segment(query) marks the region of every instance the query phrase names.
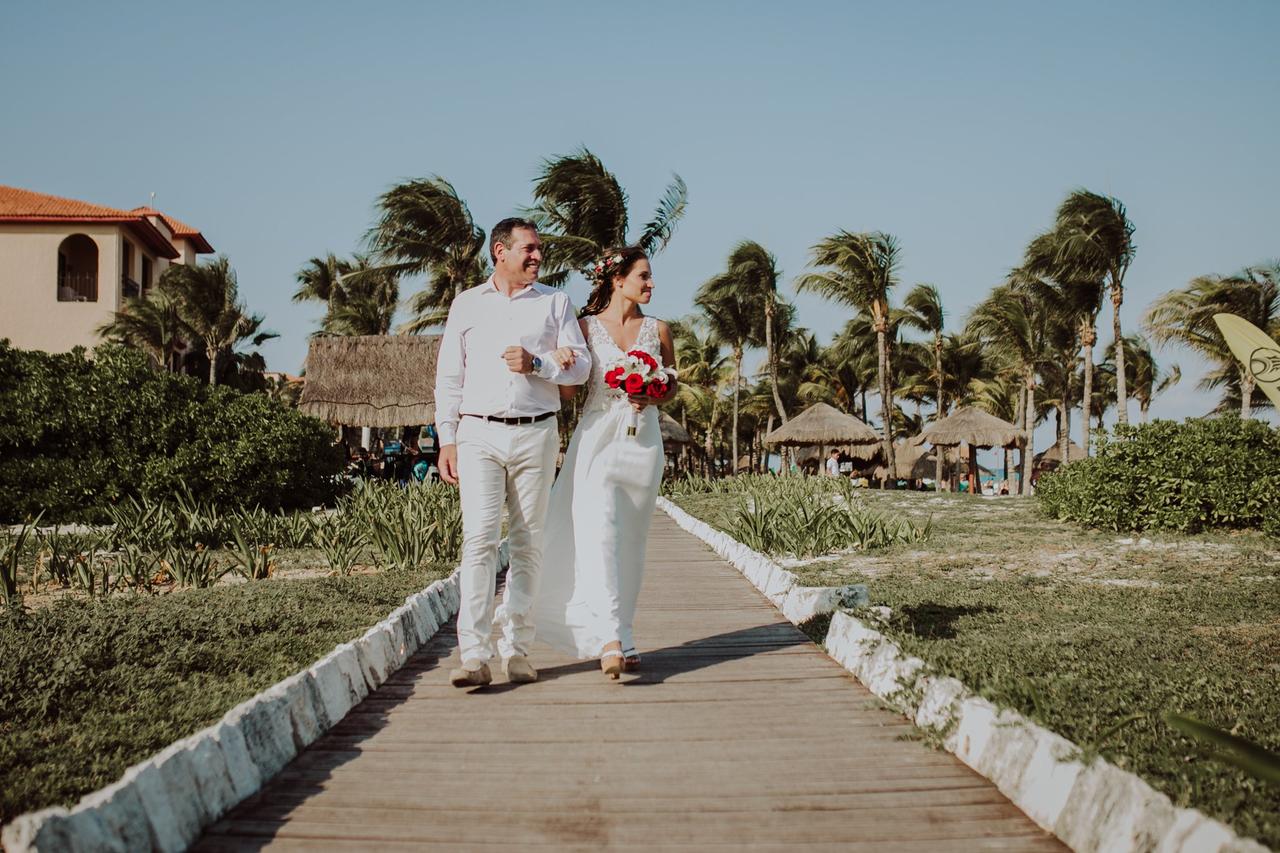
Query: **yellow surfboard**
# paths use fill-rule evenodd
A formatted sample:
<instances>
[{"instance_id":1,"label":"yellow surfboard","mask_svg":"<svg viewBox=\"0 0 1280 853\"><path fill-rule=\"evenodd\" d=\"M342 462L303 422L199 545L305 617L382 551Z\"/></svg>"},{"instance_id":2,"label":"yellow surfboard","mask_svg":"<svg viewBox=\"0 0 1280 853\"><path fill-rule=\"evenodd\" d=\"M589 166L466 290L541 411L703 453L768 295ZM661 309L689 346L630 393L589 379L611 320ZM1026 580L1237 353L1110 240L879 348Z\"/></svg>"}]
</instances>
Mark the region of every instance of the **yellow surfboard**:
<instances>
[{"instance_id":1,"label":"yellow surfboard","mask_svg":"<svg viewBox=\"0 0 1280 853\"><path fill-rule=\"evenodd\" d=\"M1264 332L1249 322L1233 314L1219 313L1214 315L1214 319L1231 351L1252 373L1259 387L1280 411L1280 346Z\"/></svg>"}]
</instances>

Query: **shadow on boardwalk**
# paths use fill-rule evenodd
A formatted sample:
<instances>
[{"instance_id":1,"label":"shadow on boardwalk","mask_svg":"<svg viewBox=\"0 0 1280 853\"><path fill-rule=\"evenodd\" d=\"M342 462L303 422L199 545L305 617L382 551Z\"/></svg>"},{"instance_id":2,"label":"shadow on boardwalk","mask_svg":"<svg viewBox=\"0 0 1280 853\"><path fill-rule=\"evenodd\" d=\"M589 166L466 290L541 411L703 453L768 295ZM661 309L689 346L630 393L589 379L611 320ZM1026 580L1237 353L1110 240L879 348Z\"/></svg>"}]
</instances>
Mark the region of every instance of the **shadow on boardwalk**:
<instances>
[{"instance_id":1,"label":"shadow on boardwalk","mask_svg":"<svg viewBox=\"0 0 1280 853\"><path fill-rule=\"evenodd\" d=\"M543 675L536 684L510 686L497 670L491 687L462 692L448 685L447 670L458 661L453 627L447 626L393 678L204 836L197 850L411 850L790 849L931 851L935 850L1062 850L986 781L952 757L903 738L915 730L904 718L889 711L722 561L661 515L654 522L637 627L644 657L642 670L610 683L594 661L575 661L540 648L534 654Z\"/></svg>"}]
</instances>

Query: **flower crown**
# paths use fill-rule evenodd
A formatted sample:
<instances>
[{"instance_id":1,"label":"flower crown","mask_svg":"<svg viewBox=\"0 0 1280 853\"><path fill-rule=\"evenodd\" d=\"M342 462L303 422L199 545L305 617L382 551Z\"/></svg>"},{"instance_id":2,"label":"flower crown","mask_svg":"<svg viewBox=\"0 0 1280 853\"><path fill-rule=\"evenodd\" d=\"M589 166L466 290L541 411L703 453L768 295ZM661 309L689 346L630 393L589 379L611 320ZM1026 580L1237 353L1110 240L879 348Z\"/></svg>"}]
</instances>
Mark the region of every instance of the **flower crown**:
<instances>
[{"instance_id":1,"label":"flower crown","mask_svg":"<svg viewBox=\"0 0 1280 853\"><path fill-rule=\"evenodd\" d=\"M605 279L610 269L615 268L622 264L624 258L622 254L618 253L611 256L602 258L597 260L593 268L593 279L599 281Z\"/></svg>"}]
</instances>

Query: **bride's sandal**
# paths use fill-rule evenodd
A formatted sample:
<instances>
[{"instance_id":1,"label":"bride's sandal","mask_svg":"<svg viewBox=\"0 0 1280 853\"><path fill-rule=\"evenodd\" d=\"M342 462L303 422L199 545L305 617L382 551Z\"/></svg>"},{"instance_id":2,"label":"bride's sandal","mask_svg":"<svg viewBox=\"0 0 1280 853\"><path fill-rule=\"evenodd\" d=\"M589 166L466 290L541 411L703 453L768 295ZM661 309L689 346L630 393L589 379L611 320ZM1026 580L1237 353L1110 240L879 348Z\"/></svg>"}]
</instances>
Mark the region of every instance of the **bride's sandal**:
<instances>
[{"instance_id":1,"label":"bride's sandal","mask_svg":"<svg viewBox=\"0 0 1280 853\"><path fill-rule=\"evenodd\" d=\"M641 656L633 646L623 652L623 670L626 672L631 672L639 670L641 662Z\"/></svg>"},{"instance_id":2,"label":"bride's sandal","mask_svg":"<svg viewBox=\"0 0 1280 853\"><path fill-rule=\"evenodd\" d=\"M611 649L602 652L600 658L601 671L612 680L617 680L620 676L624 667L624 657L622 651L615 649Z\"/></svg>"}]
</instances>

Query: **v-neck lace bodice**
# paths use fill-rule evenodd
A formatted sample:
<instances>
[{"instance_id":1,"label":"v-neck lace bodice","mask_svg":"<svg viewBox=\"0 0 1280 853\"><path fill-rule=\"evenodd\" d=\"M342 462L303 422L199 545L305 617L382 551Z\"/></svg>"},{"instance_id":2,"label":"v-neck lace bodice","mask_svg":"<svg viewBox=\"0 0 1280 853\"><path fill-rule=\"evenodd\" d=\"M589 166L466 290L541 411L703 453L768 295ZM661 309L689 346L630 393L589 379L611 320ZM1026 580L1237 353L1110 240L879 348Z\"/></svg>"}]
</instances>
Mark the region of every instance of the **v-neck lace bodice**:
<instances>
[{"instance_id":1,"label":"v-neck lace bodice","mask_svg":"<svg viewBox=\"0 0 1280 853\"><path fill-rule=\"evenodd\" d=\"M596 315L587 315L587 341L592 357L590 377L588 381L588 394L584 406L584 410L605 409L619 401L626 401L625 391L608 387L604 381L604 375L615 363L625 355ZM661 351L656 319L645 316L633 349L643 350L661 363Z\"/></svg>"}]
</instances>

